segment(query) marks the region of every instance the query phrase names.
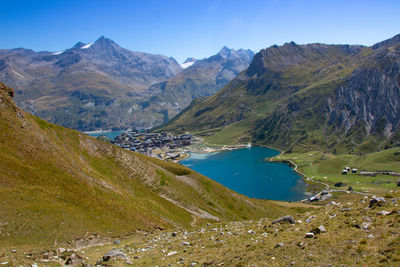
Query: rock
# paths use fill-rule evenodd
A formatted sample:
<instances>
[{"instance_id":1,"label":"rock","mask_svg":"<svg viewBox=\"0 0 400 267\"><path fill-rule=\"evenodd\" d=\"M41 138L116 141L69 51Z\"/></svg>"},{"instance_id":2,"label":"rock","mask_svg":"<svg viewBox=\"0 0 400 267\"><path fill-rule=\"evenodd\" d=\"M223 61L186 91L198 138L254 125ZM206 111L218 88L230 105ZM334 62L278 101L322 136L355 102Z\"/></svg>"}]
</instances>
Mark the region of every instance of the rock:
<instances>
[{"instance_id":1,"label":"rock","mask_svg":"<svg viewBox=\"0 0 400 267\"><path fill-rule=\"evenodd\" d=\"M314 236L314 233L310 232L305 234L305 238L314 238L315 234Z\"/></svg>"},{"instance_id":2,"label":"rock","mask_svg":"<svg viewBox=\"0 0 400 267\"><path fill-rule=\"evenodd\" d=\"M64 248L58 248L58 252L63 253L67 250Z\"/></svg>"},{"instance_id":3,"label":"rock","mask_svg":"<svg viewBox=\"0 0 400 267\"><path fill-rule=\"evenodd\" d=\"M190 243L188 242L182 242L181 245L184 246L190 246Z\"/></svg>"},{"instance_id":4,"label":"rock","mask_svg":"<svg viewBox=\"0 0 400 267\"><path fill-rule=\"evenodd\" d=\"M334 201L332 201L325 206L337 205L336 206L339 204Z\"/></svg>"},{"instance_id":5,"label":"rock","mask_svg":"<svg viewBox=\"0 0 400 267\"><path fill-rule=\"evenodd\" d=\"M193 262L192 261L191 266L194 266L198 264L197 262Z\"/></svg>"},{"instance_id":6,"label":"rock","mask_svg":"<svg viewBox=\"0 0 400 267\"><path fill-rule=\"evenodd\" d=\"M327 231L325 229L323 226L320 226L315 228L311 231L314 235L316 235Z\"/></svg>"},{"instance_id":7,"label":"rock","mask_svg":"<svg viewBox=\"0 0 400 267\"><path fill-rule=\"evenodd\" d=\"M362 225L361 225L364 230L367 230L371 224L372 223L367 222L363 222Z\"/></svg>"},{"instance_id":8,"label":"rock","mask_svg":"<svg viewBox=\"0 0 400 267\"><path fill-rule=\"evenodd\" d=\"M392 212L387 211L383 210L379 212L378 211L377 215L384 215L384 216L392 214Z\"/></svg>"},{"instance_id":9,"label":"rock","mask_svg":"<svg viewBox=\"0 0 400 267\"><path fill-rule=\"evenodd\" d=\"M171 256L177 254L177 251L170 251L172 252L168 252L167 255L167 256Z\"/></svg>"},{"instance_id":10,"label":"rock","mask_svg":"<svg viewBox=\"0 0 400 267\"><path fill-rule=\"evenodd\" d=\"M112 258L119 258L128 259L127 255L121 251L116 249L113 249L108 252L102 257L102 261L107 262L105 261L109 261Z\"/></svg>"},{"instance_id":11,"label":"rock","mask_svg":"<svg viewBox=\"0 0 400 267\"><path fill-rule=\"evenodd\" d=\"M279 243L275 245L275 248L280 247L282 247L286 244L282 243Z\"/></svg>"},{"instance_id":12,"label":"rock","mask_svg":"<svg viewBox=\"0 0 400 267\"><path fill-rule=\"evenodd\" d=\"M17 251L18 250L14 249L10 251L13 253L16 253Z\"/></svg>"},{"instance_id":13,"label":"rock","mask_svg":"<svg viewBox=\"0 0 400 267\"><path fill-rule=\"evenodd\" d=\"M292 216L288 215L281 217L277 219L272 222L274 224L280 222L286 222L291 224L295 224L295 221Z\"/></svg>"},{"instance_id":14,"label":"rock","mask_svg":"<svg viewBox=\"0 0 400 267\"><path fill-rule=\"evenodd\" d=\"M314 215L309 217L305 220L306 223L310 223L312 221L310 220L317 217Z\"/></svg>"},{"instance_id":15,"label":"rock","mask_svg":"<svg viewBox=\"0 0 400 267\"><path fill-rule=\"evenodd\" d=\"M121 243L121 241L120 240L116 240L112 243L114 244L118 244L117 245Z\"/></svg>"},{"instance_id":16,"label":"rock","mask_svg":"<svg viewBox=\"0 0 400 267\"><path fill-rule=\"evenodd\" d=\"M250 234L254 234L256 232L253 230L249 230L248 233Z\"/></svg>"},{"instance_id":17,"label":"rock","mask_svg":"<svg viewBox=\"0 0 400 267\"><path fill-rule=\"evenodd\" d=\"M365 216L361 218L366 221L372 222L374 220L372 218L368 216Z\"/></svg>"},{"instance_id":18,"label":"rock","mask_svg":"<svg viewBox=\"0 0 400 267\"><path fill-rule=\"evenodd\" d=\"M382 197L380 197L372 196L372 200L371 198L369 205L369 208L371 208L375 206L382 206L385 202L386 204L386 200Z\"/></svg>"}]
</instances>

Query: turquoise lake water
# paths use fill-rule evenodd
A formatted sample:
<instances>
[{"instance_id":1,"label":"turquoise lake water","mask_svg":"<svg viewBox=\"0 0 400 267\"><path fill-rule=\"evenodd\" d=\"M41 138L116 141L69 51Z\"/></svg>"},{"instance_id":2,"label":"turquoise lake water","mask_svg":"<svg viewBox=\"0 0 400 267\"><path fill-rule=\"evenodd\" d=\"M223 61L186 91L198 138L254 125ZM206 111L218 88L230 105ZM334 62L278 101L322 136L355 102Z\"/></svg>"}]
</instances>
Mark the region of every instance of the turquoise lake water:
<instances>
[{"instance_id":1,"label":"turquoise lake water","mask_svg":"<svg viewBox=\"0 0 400 267\"><path fill-rule=\"evenodd\" d=\"M110 132L94 133L88 133L88 135L95 137L103 135L111 139L112 140L116 139L114 138L121 134L125 132L123 131L110 131Z\"/></svg>"},{"instance_id":2,"label":"turquoise lake water","mask_svg":"<svg viewBox=\"0 0 400 267\"><path fill-rule=\"evenodd\" d=\"M252 147L243 149L204 154L191 153L190 157L180 162L182 164L212 179L237 192L252 198L267 199L287 201L297 201L307 197L305 193L306 185L301 177L292 168L285 164L280 163L266 162L265 158L276 156L279 152L272 149L261 147Z\"/></svg>"}]
</instances>

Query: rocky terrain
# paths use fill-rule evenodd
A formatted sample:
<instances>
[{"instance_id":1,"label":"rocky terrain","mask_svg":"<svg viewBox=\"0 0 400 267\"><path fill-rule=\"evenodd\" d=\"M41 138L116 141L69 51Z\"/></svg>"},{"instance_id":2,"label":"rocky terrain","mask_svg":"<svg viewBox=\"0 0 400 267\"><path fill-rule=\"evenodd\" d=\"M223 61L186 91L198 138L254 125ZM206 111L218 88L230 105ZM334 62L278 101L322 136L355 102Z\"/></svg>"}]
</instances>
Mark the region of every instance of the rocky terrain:
<instances>
[{"instance_id":1,"label":"rocky terrain","mask_svg":"<svg viewBox=\"0 0 400 267\"><path fill-rule=\"evenodd\" d=\"M208 223L191 230L179 229L172 231L160 229L153 233L144 231L123 239L102 238L94 233L72 243L68 248L55 246L51 249L39 251L30 254L19 251L9 252L2 258L2 262L14 263L24 255L22 262L44 265L52 263L79 266L127 266L131 265L184 266L245 266L249 265L260 266L307 266L311 265L322 266L353 266L360 265L383 266L396 266L400 261L400 240L399 231L400 223L399 192L390 194L387 198L336 193L334 198L320 203L311 210L281 217L267 217L255 220L247 220L219 223Z\"/></svg>"},{"instance_id":2,"label":"rocky terrain","mask_svg":"<svg viewBox=\"0 0 400 267\"><path fill-rule=\"evenodd\" d=\"M293 42L278 46L272 46L257 53L249 67L225 87L213 96L195 101L192 105L163 128L169 130L198 132L208 137L209 142L235 142L248 140L260 144L265 144L289 151L296 150L324 149L337 153L352 151L362 153L374 151L399 145L399 129L400 107L399 102L400 84L400 44L399 35L370 47L343 45L312 44L300 45Z\"/></svg>"}]
</instances>

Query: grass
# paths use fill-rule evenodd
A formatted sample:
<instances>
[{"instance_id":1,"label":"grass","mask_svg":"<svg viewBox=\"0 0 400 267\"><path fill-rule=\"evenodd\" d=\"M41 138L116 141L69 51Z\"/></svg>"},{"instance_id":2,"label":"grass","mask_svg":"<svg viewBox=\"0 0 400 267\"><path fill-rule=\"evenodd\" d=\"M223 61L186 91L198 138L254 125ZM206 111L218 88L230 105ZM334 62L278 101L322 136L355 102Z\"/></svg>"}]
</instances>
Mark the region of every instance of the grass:
<instances>
[{"instance_id":1,"label":"grass","mask_svg":"<svg viewBox=\"0 0 400 267\"><path fill-rule=\"evenodd\" d=\"M352 174L342 175L341 170L346 166L359 169L357 171L389 171L400 172L400 155L395 155L399 148L393 148L382 151L364 155L348 154L342 154L334 155L330 153L323 153L319 151L313 151L302 153L289 153L276 157L277 160L290 160L296 163L298 169L308 177L312 177L313 180L326 183L332 187L335 183L340 182L345 184L344 190L350 187L357 191L361 191L380 194L396 188L399 177L387 175L376 175L376 177L364 176L357 174Z\"/></svg>"}]
</instances>

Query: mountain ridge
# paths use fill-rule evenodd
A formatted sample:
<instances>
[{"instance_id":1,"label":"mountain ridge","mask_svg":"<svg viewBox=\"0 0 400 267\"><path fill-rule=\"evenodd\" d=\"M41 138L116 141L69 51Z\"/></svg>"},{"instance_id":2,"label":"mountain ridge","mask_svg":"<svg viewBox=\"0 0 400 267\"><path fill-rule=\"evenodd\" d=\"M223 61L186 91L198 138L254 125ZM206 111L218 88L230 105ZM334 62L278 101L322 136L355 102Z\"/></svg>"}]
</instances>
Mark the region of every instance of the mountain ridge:
<instances>
[{"instance_id":1,"label":"mountain ridge","mask_svg":"<svg viewBox=\"0 0 400 267\"><path fill-rule=\"evenodd\" d=\"M338 152L353 151L361 153L398 145L399 121L399 80L398 76L399 48L398 35L390 39L370 47L343 45L312 44L298 45L293 42L278 46L274 45L257 53L249 67L215 95L196 101L192 105L163 128L168 130L200 132L212 142L223 140L224 133L232 135L233 130L237 132L233 140L224 140L228 142L251 141L258 144L271 145L284 150L303 149L300 147L318 147ZM373 122L366 120L367 116L372 118ZM379 122L379 118L384 118L385 122ZM364 100L358 96L367 96ZM369 127L376 132L368 131ZM381 134L389 131L389 135Z\"/></svg>"},{"instance_id":2,"label":"mountain ridge","mask_svg":"<svg viewBox=\"0 0 400 267\"><path fill-rule=\"evenodd\" d=\"M76 129L87 130L102 128L120 127L134 121L126 111L116 107L136 99L146 93L146 88L154 83L162 81L177 74L182 69L175 59L164 56L132 51L122 48L111 40L101 36L95 42L87 44L79 42L71 48L58 52L36 52L26 49L0 50L0 80L16 88L16 102L26 110L47 120Z\"/></svg>"}]
</instances>

